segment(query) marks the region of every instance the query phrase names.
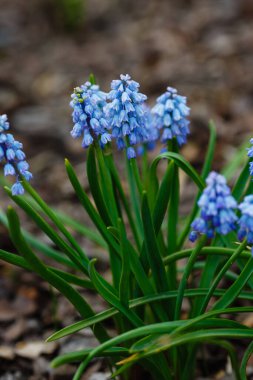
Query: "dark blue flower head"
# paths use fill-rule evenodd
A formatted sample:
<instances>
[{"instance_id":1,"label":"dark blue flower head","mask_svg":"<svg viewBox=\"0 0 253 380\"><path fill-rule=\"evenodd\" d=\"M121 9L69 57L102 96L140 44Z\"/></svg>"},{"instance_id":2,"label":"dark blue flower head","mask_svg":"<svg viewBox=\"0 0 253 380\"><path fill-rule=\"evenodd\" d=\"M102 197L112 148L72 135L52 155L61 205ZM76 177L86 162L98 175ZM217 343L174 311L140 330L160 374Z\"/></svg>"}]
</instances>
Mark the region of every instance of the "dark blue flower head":
<instances>
[{"instance_id":1,"label":"dark blue flower head","mask_svg":"<svg viewBox=\"0 0 253 380\"><path fill-rule=\"evenodd\" d=\"M121 75L119 80L113 80L111 84L111 90L107 97L110 102L106 106L104 110L108 120L109 124L112 129L112 136L115 140L119 149L123 149L127 147L127 154L128 158L133 158L136 156L134 148L132 146L142 142L147 138L145 126L145 116L146 112L143 105L147 98L144 94L139 93L139 84L131 79L130 75Z\"/></svg>"},{"instance_id":2,"label":"dark blue flower head","mask_svg":"<svg viewBox=\"0 0 253 380\"><path fill-rule=\"evenodd\" d=\"M157 104L152 108L152 112L155 118L155 122L158 128L162 130L161 141L165 143L175 137L179 145L186 143L189 132L189 128L188 128L190 121L186 118L189 116L190 110L186 103L188 98L178 95L177 90L173 88L168 87L166 92L157 98Z\"/></svg>"},{"instance_id":3,"label":"dark blue flower head","mask_svg":"<svg viewBox=\"0 0 253 380\"><path fill-rule=\"evenodd\" d=\"M239 206L239 208L241 212L241 216L239 219L238 224L239 222L239 227L238 236L239 240L243 240L246 236L248 244L253 244L253 195L250 195L245 197L243 201Z\"/></svg>"},{"instance_id":4,"label":"dark blue flower head","mask_svg":"<svg viewBox=\"0 0 253 380\"><path fill-rule=\"evenodd\" d=\"M9 128L9 123L5 114L0 117L0 161L5 163L4 166L4 175L6 176L10 175L16 177L16 181L11 189L13 195L20 195L24 193L24 189L21 183L21 175L28 181L33 177L29 170L29 166L25 159L25 154L22 149L23 149L23 144L15 140L12 134L6 133Z\"/></svg>"},{"instance_id":5,"label":"dark blue flower head","mask_svg":"<svg viewBox=\"0 0 253 380\"><path fill-rule=\"evenodd\" d=\"M211 172L208 176L206 180L207 187L204 190L198 202L198 206L200 207L201 211L200 217L196 218L191 225L192 229L189 239L194 242L199 234L204 234L210 238L214 237L216 231L222 235L226 235L236 228L237 217L234 211L237 207L237 203L231 194L230 188L226 185L226 179L221 175L215 172Z\"/></svg>"},{"instance_id":6,"label":"dark blue flower head","mask_svg":"<svg viewBox=\"0 0 253 380\"><path fill-rule=\"evenodd\" d=\"M107 120L104 116L103 108L106 103L106 94L100 90L98 85L91 84L90 82L87 82L80 87L75 88L70 104L73 109L72 117L73 117L74 126L71 132L72 138L78 138L83 136L82 146L85 148L92 144L95 138L103 146L107 144L107 142L111 141L111 137Z\"/></svg>"},{"instance_id":7,"label":"dark blue flower head","mask_svg":"<svg viewBox=\"0 0 253 380\"><path fill-rule=\"evenodd\" d=\"M250 142L252 146L249 148L247 148L248 152L248 157L252 158L253 156L253 137L252 139L251 137ZM250 175L253 176L253 162L252 160L249 164L249 167Z\"/></svg>"}]
</instances>

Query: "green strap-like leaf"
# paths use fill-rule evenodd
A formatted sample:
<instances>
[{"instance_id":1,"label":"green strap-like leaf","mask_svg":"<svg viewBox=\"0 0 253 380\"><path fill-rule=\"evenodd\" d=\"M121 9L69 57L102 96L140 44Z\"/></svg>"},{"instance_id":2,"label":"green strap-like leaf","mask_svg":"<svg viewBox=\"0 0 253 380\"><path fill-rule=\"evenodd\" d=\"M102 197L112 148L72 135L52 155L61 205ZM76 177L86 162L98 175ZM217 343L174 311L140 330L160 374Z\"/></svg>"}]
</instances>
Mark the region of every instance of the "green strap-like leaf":
<instances>
[{"instance_id":1,"label":"green strap-like leaf","mask_svg":"<svg viewBox=\"0 0 253 380\"><path fill-rule=\"evenodd\" d=\"M205 330L213 328L225 328L248 329L247 327L242 325L238 322L232 320L226 319L215 318L211 318L206 320L198 322L194 327L194 331L201 330ZM165 335L149 335L139 340L132 345L129 351L132 354L142 351L149 351L150 348L154 349L158 342L160 342L164 336Z\"/></svg>"},{"instance_id":2,"label":"green strap-like leaf","mask_svg":"<svg viewBox=\"0 0 253 380\"><path fill-rule=\"evenodd\" d=\"M249 172L249 161L248 161L241 172L239 177L236 182L233 188L232 193L233 197L239 202L245 190L246 186L249 181L250 177Z\"/></svg>"},{"instance_id":3,"label":"green strap-like leaf","mask_svg":"<svg viewBox=\"0 0 253 380\"><path fill-rule=\"evenodd\" d=\"M201 249L204 245L206 241L206 235L202 236L195 248L192 252L187 263L186 267L179 285L178 296L176 302L174 318L175 320L180 319L180 315L184 294L188 279L192 270L194 264Z\"/></svg>"},{"instance_id":4,"label":"green strap-like leaf","mask_svg":"<svg viewBox=\"0 0 253 380\"><path fill-rule=\"evenodd\" d=\"M157 235L161 227L168 206L169 198L170 200L171 185L171 181L173 177L174 173L174 164L172 161L168 166L164 176L161 183L155 202L153 214L153 220L154 228Z\"/></svg>"},{"instance_id":5,"label":"green strap-like leaf","mask_svg":"<svg viewBox=\"0 0 253 380\"><path fill-rule=\"evenodd\" d=\"M124 192L119 176L113 160L112 154L109 154L105 156L106 163L108 166L111 173L112 178L117 189L122 202L126 212L132 232L137 246L138 250L140 249L140 238L138 234L138 231L136 227L136 224L133 217L132 212L127 199Z\"/></svg>"},{"instance_id":6,"label":"green strap-like leaf","mask_svg":"<svg viewBox=\"0 0 253 380\"><path fill-rule=\"evenodd\" d=\"M253 272L253 258L251 257L248 261L238 278L230 287L227 291L214 305L212 309L215 310L221 309L227 307L235 300L242 290L243 288L247 283L250 277L252 276Z\"/></svg>"},{"instance_id":7,"label":"green strap-like leaf","mask_svg":"<svg viewBox=\"0 0 253 380\"><path fill-rule=\"evenodd\" d=\"M107 243L120 255L120 248L119 246L111 235L107 230L105 226L97 212L93 206L87 195L82 188L82 187L75 173L73 168L69 162L68 160L65 160L66 165L66 169L71 183L81 203L87 212L93 222Z\"/></svg>"},{"instance_id":8,"label":"green strap-like leaf","mask_svg":"<svg viewBox=\"0 0 253 380\"><path fill-rule=\"evenodd\" d=\"M32 248L37 249L35 250L42 253L46 256L49 257L57 262L67 266L74 269L78 269L78 267L71 261L67 258L63 252L60 252L56 250L44 243L39 241L38 239L34 237L28 232L23 229L21 229L22 233L26 240L31 246ZM8 228L8 223L6 215L4 213L0 212L0 222Z\"/></svg>"},{"instance_id":9,"label":"green strap-like leaf","mask_svg":"<svg viewBox=\"0 0 253 380\"><path fill-rule=\"evenodd\" d=\"M180 154L172 152L167 152L159 155L154 159L151 165L151 174L149 175L153 176L155 175L156 167L158 164L160 160L165 159L171 160L175 162L176 165L180 168L193 180L200 190L204 190L205 184L203 180L198 174L194 168L183 158Z\"/></svg>"},{"instance_id":10,"label":"green strap-like leaf","mask_svg":"<svg viewBox=\"0 0 253 380\"><path fill-rule=\"evenodd\" d=\"M240 373L241 379L239 380L247 380L247 376L246 371L248 361L250 358L252 354L253 350L253 341L252 341L247 348L243 356L240 369Z\"/></svg>"},{"instance_id":11,"label":"green strap-like leaf","mask_svg":"<svg viewBox=\"0 0 253 380\"><path fill-rule=\"evenodd\" d=\"M165 269L161 255L157 244L156 237L150 210L148 204L147 193L143 191L142 208L142 219L144 231L145 239L146 249L148 256L149 263L156 288L159 291L164 291L168 290L168 284Z\"/></svg>"},{"instance_id":12,"label":"green strap-like leaf","mask_svg":"<svg viewBox=\"0 0 253 380\"><path fill-rule=\"evenodd\" d=\"M95 259L91 261L89 269L90 276L91 280L99 294L111 305L113 306L123 314L134 326L139 326L144 324L136 314L123 304L120 301L118 297L115 293L114 288L109 288L106 284L104 280L96 271L94 266L96 261L96 259Z\"/></svg>"},{"instance_id":13,"label":"green strap-like leaf","mask_svg":"<svg viewBox=\"0 0 253 380\"><path fill-rule=\"evenodd\" d=\"M82 279L79 277L70 273L54 268L50 266L46 267L69 283L79 286L80 286L86 289L94 289L94 285L90 281L86 279ZM22 257L10 252L5 251L0 249L0 259L4 260L4 261L22 268L32 271L32 269L28 262Z\"/></svg>"},{"instance_id":14,"label":"green strap-like leaf","mask_svg":"<svg viewBox=\"0 0 253 380\"><path fill-rule=\"evenodd\" d=\"M215 125L213 121L210 121L208 126L210 131L209 141L204 163L201 174L201 177L204 181L210 172L213 160L216 142L216 129ZM185 225L179 237L178 242L178 247L179 249L183 246L184 242L190 231L190 227L192 222L196 216L199 208L197 203L200 196L202 192L201 188L200 190L197 194L190 214L185 223Z\"/></svg>"},{"instance_id":15,"label":"green strap-like leaf","mask_svg":"<svg viewBox=\"0 0 253 380\"><path fill-rule=\"evenodd\" d=\"M81 234L86 237L100 246L104 248L108 248L103 238L95 231L85 226L76 220L72 218L64 213L52 208L52 209L54 213L66 226L70 227L75 231ZM22 197L37 211L42 209L40 207L29 194L25 193ZM4 186L11 187L11 183L4 178L0 175L0 184Z\"/></svg>"},{"instance_id":16,"label":"green strap-like leaf","mask_svg":"<svg viewBox=\"0 0 253 380\"><path fill-rule=\"evenodd\" d=\"M44 231L51 240L69 257L71 261L75 263L76 267L83 271L86 275L88 272L88 266L86 261L81 260L79 256L74 249L67 244L41 216L20 196L13 196L9 188L5 188L7 193L16 204L20 207L32 218L42 231Z\"/></svg>"},{"instance_id":17,"label":"green strap-like leaf","mask_svg":"<svg viewBox=\"0 0 253 380\"><path fill-rule=\"evenodd\" d=\"M138 358L140 358L159 353L166 350L179 345L184 345L189 343L198 342L203 342L211 340L218 339L224 340L225 338L238 339L253 339L253 329L235 328L223 328L221 329L217 329L203 330L186 333L182 335L167 334L162 336L157 340L156 345L154 345L149 349L144 352L146 353ZM136 360L136 358L133 359Z\"/></svg>"},{"instance_id":18,"label":"green strap-like leaf","mask_svg":"<svg viewBox=\"0 0 253 380\"><path fill-rule=\"evenodd\" d=\"M103 343L92 351L82 363L80 369L79 374L82 374L87 366L93 358L103 351L123 342L143 336L154 334L167 334L165 338L160 342L159 351L179 345L199 341L204 341L208 339L213 339L220 338L224 341L224 338L233 338L237 339L246 338L253 338L253 330L245 328L238 329L234 328L230 329L217 329L189 332L188 334L185 330L183 334L177 334L173 333L168 336L168 332L171 328L172 324L176 325L177 323L185 321L176 321L172 322L166 322L154 324L137 328L117 336ZM202 318L203 320L215 315L227 313L252 311L253 308L241 307L239 308L230 308L216 311L217 314L209 312ZM191 321L191 326L196 322ZM184 325L190 325L189 321ZM81 377L77 377L78 380Z\"/></svg>"},{"instance_id":19,"label":"green strap-like leaf","mask_svg":"<svg viewBox=\"0 0 253 380\"><path fill-rule=\"evenodd\" d=\"M118 314L118 312L115 308L111 308L99 313L95 316L91 318L77 322L62 329L52 334L46 341L53 341L59 339L68 335L73 334L81 330L112 317ZM166 292L149 296L142 297L138 299L131 300L128 307L132 308L146 304L151 304L151 303L159 301L177 297L177 291L169 291L171 292ZM185 296L187 297L194 298L205 295L208 289L190 289L185 291ZM243 292L237 297L240 299L246 299L250 301L253 301L253 296L252 292ZM215 291L214 295L219 296L223 295L226 291L224 289L220 289ZM171 323L174 328L180 325L181 321L177 324L173 321ZM240 309L235 309L239 312Z\"/></svg>"},{"instance_id":20,"label":"green strap-like leaf","mask_svg":"<svg viewBox=\"0 0 253 380\"><path fill-rule=\"evenodd\" d=\"M89 261L89 260L86 254L73 237L71 233L67 230L62 222L53 211L43 200L30 184L27 181L23 180L22 183L25 189L30 195L37 203L45 213L51 220L59 230L65 237L69 242L71 245L79 255L82 260L86 262L87 266Z\"/></svg>"},{"instance_id":21,"label":"green strap-like leaf","mask_svg":"<svg viewBox=\"0 0 253 380\"><path fill-rule=\"evenodd\" d=\"M230 256L234 253L234 249L222 247L217 247L212 246L208 247L204 247L200 250L199 255L211 256L215 255L216 256L223 256L225 257ZM180 251L176 252L173 254L164 258L164 264L167 265L172 262L178 260L180 260L187 257L191 255L192 251L192 249L187 249ZM240 257L247 259L251 257L251 253L245 250L240 253Z\"/></svg>"},{"instance_id":22,"label":"green strap-like leaf","mask_svg":"<svg viewBox=\"0 0 253 380\"><path fill-rule=\"evenodd\" d=\"M127 243L126 233L124 225L121 219L119 219L118 224L119 224L120 238L121 246L122 268L119 287L119 299L122 304L126 307L129 308L130 284L129 285L130 273L130 257L128 248Z\"/></svg>"},{"instance_id":23,"label":"green strap-like leaf","mask_svg":"<svg viewBox=\"0 0 253 380\"><path fill-rule=\"evenodd\" d=\"M20 222L18 217L15 211L9 206L7 213L9 224L10 233L12 241L16 248L29 264L34 272L38 274L45 280L50 284L61 292L74 306L83 318L89 317L94 315L93 311L89 305L81 295L65 281L60 277L45 266L39 258L35 255L26 242L22 235L20 227ZM93 329L95 336L101 341L108 339L108 335L102 326L99 325Z\"/></svg>"},{"instance_id":24,"label":"green strap-like leaf","mask_svg":"<svg viewBox=\"0 0 253 380\"><path fill-rule=\"evenodd\" d=\"M69 363L78 362L82 361L92 350L94 348L86 348L88 349L81 350L60 355L53 359L50 364L52 368L57 368L61 366ZM121 347L113 347L110 349L105 351L102 356L105 357L109 356L110 357L115 357L113 356L120 357L125 356L129 353L127 348Z\"/></svg>"},{"instance_id":25,"label":"green strap-like leaf","mask_svg":"<svg viewBox=\"0 0 253 380\"><path fill-rule=\"evenodd\" d=\"M95 153L93 145L89 147L87 158L87 174L89 182L91 193L95 202L98 211L100 215L106 226L111 226L112 222L108 213L107 207L104 200L100 187L100 185L98 179L98 174L97 170ZM103 195L107 196L107 192Z\"/></svg>"},{"instance_id":26,"label":"green strap-like leaf","mask_svg":"<svg viewBox=\"0 0 253 380\"><path fill-rule=\"evenodd\" d=\"M208 305L208 304L210 300L213 295L213 293L220 282L225 275L227 271L240 255L242 251L246 248L247 243L246 239L244 242L242 242L234 252L225 263L217 275L214 279L212 283L206 296L201 304L199 311L199 314L202 314ZM237 278L236 282L239 279Z\"/></svg>"}]
</instances>

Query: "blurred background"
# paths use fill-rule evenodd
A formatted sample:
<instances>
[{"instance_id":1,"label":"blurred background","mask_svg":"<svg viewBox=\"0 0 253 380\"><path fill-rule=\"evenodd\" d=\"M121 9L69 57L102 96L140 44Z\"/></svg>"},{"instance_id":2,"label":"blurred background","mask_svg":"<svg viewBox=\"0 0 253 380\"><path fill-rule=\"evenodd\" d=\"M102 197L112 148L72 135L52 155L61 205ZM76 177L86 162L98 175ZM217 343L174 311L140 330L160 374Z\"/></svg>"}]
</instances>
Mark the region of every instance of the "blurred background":
<instances>
[{"instance_id":1,"label":"blurred background","mask_svg":"<svg viewBox=\"0 0 253 380\"><path fill-rule=\"evenodd\" d=\"M191 133L188 144L183 148L183 153L198 170L201 166L208 138L208 120L213 119L217 124L218 142L213 169L219 170L222 164L233 160L237 147L252 134L253 122L253 0L52 0L0 0L0 112L8 114L15 137L23 142L34 177L33 184L45 199L55 206L73 214L73 193L65 174L63 159L67 157L76 165L77 171L84 179L84 154L80 140L74 141L69 134L72 127L70 97L74 87L84 83L92 71L103 90L108 92L112 78L116 79L122 73L128 73L141 84L141 91L147 95L151 106L159 94L165 91L168 85L176 87L181 95L187 95L191 113ZM0 339L0 380L13 380L70 379L67 370L52 375L48 365L50 352L43 354L43 340L52 329L55 321L52 311L52 295L34 276L1 264L0 269ZM76 317L70 307L62 300L57 310L57 318L67 324ZM66 344L74 345L74 349L83 348L83 335L79 343L64 341L63 346L51 348L53 354L57 350L69 350ZM10 244L5 228L0 227L1 248L9 248ZM0 190L0 206L4 208L7 202L3 190ZM38 341L41 350L29 346L30 339ZM26 221L30 231L34 228Z\"/></svg>"}]
</instances>

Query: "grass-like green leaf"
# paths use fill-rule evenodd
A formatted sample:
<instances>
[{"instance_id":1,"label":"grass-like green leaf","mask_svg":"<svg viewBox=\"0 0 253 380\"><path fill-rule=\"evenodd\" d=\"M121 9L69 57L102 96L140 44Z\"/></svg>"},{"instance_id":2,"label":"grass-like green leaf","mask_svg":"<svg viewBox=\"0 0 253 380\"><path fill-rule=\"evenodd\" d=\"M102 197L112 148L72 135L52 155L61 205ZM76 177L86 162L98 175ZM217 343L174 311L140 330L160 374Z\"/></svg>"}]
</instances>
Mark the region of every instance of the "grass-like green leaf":
<instances>
[{"instance_id":1,"label":"grass-like green leaf","mask_svg":"<svg viewBox=\"0 0 253 380\"><path fill-rule=\"evenodd\" d=\"M240 376L241 376L240 380L247 380L247 376L246 371L248 361L250 358L252 354L253 350L253 341L252 341L247 348L243 356L240 368Z\"/></svg>"},{"instance_id":2,"label":"grass-like green leaf","mask_svg":"<svg viewBox=\"0 0 253 380\"><path fill-rule=\"evenodd\" d=\"M185 322L186 321L176 321L153 324L147 326L143 326L121 334L103 343L92 351L82 363L78 374L81 375L87 366L94 357L105 350L123 342L143 336L154 334L166 334L160 343L158 348L156 348L155 353L157 353L169 348L188 343L196 342L202 342L211 339L219 338L223 340L227 338L239 339L244 338L253 338L253 330L244 327L242 328L221 329L199 330L187 333L185 330L185 325L189 328L195 326L202 320L221 314L228 313L248 312L253 310L253 307L241 307L239 308L230 308L207 313L201 318ZM177 329L179 333L175 333L175 326L180 323L184 323ZM172 327L174 333L168 334ZM136 360L136 354L135 353L132 360ZM144 355L140 355L140 358L144 357L146 354ZM78 379L81 377L75 377Z\"/></svg>"},{"instance_id":3,"label":"grass-like green leaf","mask_svg":"<svg viewBox=\"0 0 253 380\"><path fill-rule=\"evenodd\" d=\"M204 163L201 174L201 177L204 181L210 172L213 160L215 147L216 143L216 130L215 125L213 121L210 121L208 126L210 131L209 141ZM202 190L200 189L195 198L193 206L191 212L189 216L186 220L185 225L178 239L178 243L177 245L179 249L182 247L184 242L186 238L189 233L191 224L194 219L196 216L199 208L197 203L199 198L202 193Z\"/></svg>"},{"instance_id":4,"label":"grass-like green leaf","mask_svg":"<svg viewBox=\"0 0 253 380\"><path fill-rule=\"evenodd\" d=\"M120 280L119 289L119 297L120 301L125 307L129 308L130 284L129 282L130 278L130 257L127 242L125 227L121 219L119 219L118 224L119 224L120 238L121 247L122 267Z\"/></svg>"},{"instance_id":5,"label":"grass-like green leaf","mask_svg":"<svg viewBox=\"0 0 253 380\"><path fill-rule=\"evenodd\" d=\"M248 161L241 172L239 177L236 182L232 190L232 194L234 198L238 201L240 201L240 200L243 195L245 191L246 186L249 181L250 178L249 173L249 161Z\"/></svg>"},{"instance_id":6,"label":"grass-like green leaf","mask_svg":"<svg viewBox=\"0 0 253 380\"><path fill-rule=\"evenodd\" d=\"M106 226L111 226L112 222L108 212L108 210L103 197L98 179L98 174L97 170L95 153L94 148L95 147L91 146L88 151L87 160L87 174L89 182L91 193L95 202L98 211L100 215ZM107 196L106 192L105 195Z\"/></svg>"},{"instance_id":7,"label":"grass-like green leaf","mask_svg":"<svg viewBox=\"0 0 253 380\"><path fill-rule=\"evenodd\" d=\"M142 202L142 219L144 231L145 239L146 249L148 256L149 263L156 288L159 291L164 291L168 290L168 284L165 269L163 262L162 257L157 244L156 236L147 197L147 193L143 191Z\"/></svg>"},{"instance_id":8,"label":"grass-like green leaf","mask_svg":"<svg viewBox=\"0 0 253 380\"><path fill-rule=\"evenodd\" d=\"M110 171L112 178L114 184L117 189L120 198L122 202L127 215L130 226L138 249L139 251L141 246L140 241L140 236L138 235L138 231L136 227L136 226L128 200L125 194L119 177L118 172L115 166L112 154L109 154L105 155L105 160L108 167Z\"/></svg>"},{"instance_id":9,"label":"grass-like green leaf","mask_svg":"<svg viewBox=\"0 0 253 380\"><path fill-rule=\"evenodd\" d=\"M91 280L99 294L100 294L102 298L106 300L109 304L113 306L118 310L135 326L139 326L143 324L143 323L139 317L131 310L123 304L122 303L115 292L114 288L113 287L109 287L107 283L105 281L96 271L94 266L96 261L95 259L91 261L89 269L90 276Z\"/></svg>"},{"instance_id":10,"label":"grass-like green leaf","mask_svg":"<svg viewBox=\"0 0 253 380\"><path fill-rule=\"evenodd\" d=\"M89 260L86 254L73 237L71 233L67 230L62 222L57 216L54 212L43 200L35 190L28 182L23 179L22 183L25 189L36 202L45 213L51 220L59 230L64 236L79 255L83 262L84 261L88 265Z\"/></svg>"},{"instance_id":11,"label":"grass-like green leaf","mask_svg":"<svg viewBox=\"0 0 253 380\"><path fill-rule=\"evenodd\" d=\"M94 315L93 311L89 305L81 295L62 278L52 271L46 267L43 263L33 252L27 243L22 235L20 227L20 222L18 216L13 208L9 207L7 211L7 215L9 224L10 235L13 243L16 247L18 251L24 258L29 264L33 271L39 275L50 284L61 292L73 305L83 318L89 317ZM93 329L94 333L100 341L104 341L108 339L108 335L104 328L100 324Z\"/></svg>"},{"instance_id":12,"label":"grass-like green leaf","mask_svg":"<svg viewBox=\"0 0 253 380\"><path fill-rule=\"evenodd\" d=\"M83 360L90 353L93 348L86 348L88 349L81 350L60 355L54 359L50 363L52 368L57 368L63 365L70 363L79 362ZM128 355L128 349L127 349L123 347L113 347L110 349L105 351L102 356L105 357L109 356L110 357L122 357L126 356L127 353Z\"/></svg>"},{"instance_id":13,"label":"grass-like green leaf","mask_svg":"<svg viewBox=\"0 0 253 380\"><path fill-rule=\"evenodd\" d=\"M165 159L171 160L175 162L176 165L180 168L193 180L200 190L204 190L205 184L203 180L198 174L196 171L180 154L172 152L167 152L159 155L152 162L150 170L151 170L151 176L155 176L156 167L158 164L160 160Z\"/></svg>"},{"instance_id":14,"label":"grass-like green leaf","mask_svg":"<svg viewBox=\"0 0 253 380\"><path fill-rule=\"evenodd\" d=\"M174 317L175 320L179 319L180 317L181 308L183 300L184 294L188 279L192 270L194 264L201 249L204 245L206 241L206 237L205 235L201 237L201 238L196 246L193 250L191 254L187 263L186 267L179 285L178 296L176 302Z\"/></svg>"},{"instance_id":15,"label":"grass-like green leaf","mask_svg":"<svg viewBox=\"0 0 253 380\"><path fill-rule=\"evenodd\" d=\"M94 287L92 283L87 279L83 279L73 274L51 267L52 266L47 266L47 268L62 278L69 283L72 284L82 287L86 289L94 289ZM6 251L0 249L0 259L4 260L4 261L19 267L32 271L32 267L29 264L23 257L10 252Z\"/></svg>"},{"instance_id":16,"label":"grass-like green leaf","mask_svg":"<svg viewBox=\"0 0 253 380\"><path fill-rule=\"evenodd\" d=\"M36 238L34 237L28 232L23 229L22 228L22 233L26 240L31 246L33 248L37 251L54 260L57 262L73 269L78 269L78 267L72 261L67 258L63 252L60 252L54 249L48 245L40 241ZM0 222L5 226L8 228L8 223L6 215L2 212L0 212Z\"/></svg>"},{"instance_id":17,"label":"grass-like green leaf","mask_svg":"<svg viewBox=\"0 0 253 380\"><path fill-rule=\"evenodd\" d=\"M86 237L90 240L102 247L107 249L107 245L102 237L95 231L87 227L81 223L62 212L53 208L52 209L55 214L64 224L72 229L77 232ZM25 193L23 197L36 211L41 210L40 206L37 204L29 194ZM4 186L10 187L11 185L10 181L9 181L4 177L0 175L0 184Z\"/></svg>"},{"instance_id":18,"label":"grass-like green leaf","mask_svg":"<svg viewBox=\"0 0 253 380\"><path fill-rule=\"evenodd\" d=\"M77 196L93 222L107 243L120 255L120 248L119 246L109 232L89 199L87 195L84 191L77 177L73 168L67 159L65 160L66 168L70 181L74 189Z\"/></svg>"},{"instance_id":19,"label":"grass-like green leaf","mask_svg":"<svg viewBox=\"0 0 253 380\"><path fill-rule=\"evenodd\" d=\"M50 239L59 247L59 249L63 251L76 266L80 270L82 270L86 275L88 272L88 267L87 262L82 260L75 250L67 244L41 216L20 196L12 196L10 189L6 188L5 189L7 193L15 203L19 205L35 222L41 230L45 232Z\"/></svg>"},{"instance_id":20,"label":"grass-like green leaf","mask_svg":"<svg viewBox=\"0 0 253 380\"><path fill-rule=\"evenodd\" d=\"M168 205L169 199L170 199L171 187L171 183L174 173L174 164L172 161L168 166L164 176L161 182L154 204L153 217L153 221L154 227L156 234L158 234L165 216Z\"/></svg>"},{"instance_id":21,"label":"grass-like green leaf","mask_svg":"<svg viewBox=\"0 0 253 380\"><path fill-rule=\"evenodd\" d=\"M242 290L243 288L247 283L250 277L252 276L253 272L253 258L251 257L245 266L237 279L230 287L222 297L215 304L211 309L215 310L221 309L227 307L235 300Z\"/></svg>"},{"instance_id":22,"label":"grass-like green leaf","mask_svg":"<svg viewBox=\"0 0 253 380\"><path fill-rule=\"evenodd\" d=\"M75 323L64 328L52 334L46 341L52 341L57 340L68 335L73 334L81 330L110 318L118 314L119 313L115 308L111 308L99 313L95 316ZM158 301L166 300L177 297L178 291L174 290L176 291L172 291L146 296L130 301L129 307L132 308L147 304L151 304ZM200 297L206 294L208 289L189 289L185 291L185 297L192 298ZM253 296L252 292L242 292L238 297L240 299L245 299L251 301L253 300ZM225 294L226 290L222 289L219 289L214 292L214 296L221 296ZM173 328L180 326L184 321L177 321L172 323ZM239 312L240 308L235 309ZM249 311L252 309L246 309Z\"/></svg>"}]
</instances>

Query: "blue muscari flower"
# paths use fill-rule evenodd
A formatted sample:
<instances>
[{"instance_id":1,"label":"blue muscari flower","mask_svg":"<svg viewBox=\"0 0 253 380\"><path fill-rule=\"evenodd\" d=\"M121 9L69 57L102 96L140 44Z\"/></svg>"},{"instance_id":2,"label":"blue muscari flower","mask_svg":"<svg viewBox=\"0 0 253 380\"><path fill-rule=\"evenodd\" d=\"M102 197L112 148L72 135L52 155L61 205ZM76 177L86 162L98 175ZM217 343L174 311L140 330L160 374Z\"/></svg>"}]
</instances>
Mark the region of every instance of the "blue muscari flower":
<instances>
[{"instance_id":1,"label":"blue muscari flower","mask_svg":"<svg viewBox=\"0 0 253 380\"><path fill-rule=\"evenodd\" d=\"M238 236L239 240L244 240L242 239L246 238L249 244L253 244L253 195L249 195L244 198L243 202L239 205L239 208L241 212L241 217L240 217L238 222L239 226Z\"/></svg>"},{"instance_id":2,"label":"blue muscari flower","mask_svg":"<svg viewBox=\"0 0 253 380\"><path fill-rule=\"evenodd\" d=\"M139 146L138 145L137 151L138 155L142 155L144 152L144 144L148 151L150 151L154 149L156 145L156 143L159 138L159 131L155 124L154 117L152 113L151 114L151 109L146 105L144 106L145 110L145 127L144 127L146 131L145 137L143 140L143 144Z\"/></svg>"},{"instance_id":3,"label":"blue muscari flower","mask_svg":"<svg viewBox=\"0 0 253 380\"><path fill-rule=\"evenodd\" d=\"M21 174L28 182L32 178L32 174L29 170L29 166L25 159L25 154L22 149L23 149L23 145L19 142L15 140L12 134L6 133L9 129L9 123L6 115L1 115L0 118L0 162L5 162L4 169L4 176L16 176L16 183L12 186L11 190L13 195L20 195L24 193L24 189L20 181Z\"/></svg>"},{"instance_id":4,"label":"blue muscari flower","mask_svg":"<svg viewBox=\"0 0 253 380\"><path fill-rule=\"evenodd\" d=\"M237 208L237 203L231 194L230 188L227 186L225 177L215 172L211 172L208 176L206 180L207 187L204 190L198 202L198 206L200 207L201 211L200 217L196 218L191 225L192 229L189 238L193 243L196 240L199 234L204 234L210 238L214 237L216 231L222 235L226 235L236 228L237 217L234 210Z\"/></svg>"},{"instance_id":5,"label":"blue muscari flower","mask_svg":"<svg viewBox=\"0 0 253 380\"><path fill-rule=\"evenodd\" d=\"M248 157L252 158L253 156L253 137L252 139L251 137L250 142L252 146L249 148L247 148L248 152ZM249 164L249 167L250 175L253 176L253 162L252 160Z\"/></svg>"},{"instance_id":6,"label":"blue muscari flower","mask_svg":"<svg viewBox=\"0 0 253 380\"><path fill-rule=\"evenodd\" d=\"M133 81L129 75L120 75L120 80L113 80L111 84L111 90L106 98L110 101L105 107L104 110L112 131L112 136L116 141L119 150L127 147L127 155L129 159L136 157L135 150L132 146L142 142L147 138L147 133L145 127L145 122L146 112L144 104L147 98L145 94L139 93L139 83Z\"/></svg>"},{"instance_id":7,"label":"blue muscari flower","mask_svg":"<svg viewBox=\"0 0 253 380\"><path fill-rule=\"evenodd\" d=\"M167 91L157 98L157 104L152 108L152 112L155 118L155 122L158 128L162 131L161 137L161 141L164 143L174 138L175 137L177 141L180 146L186 143L187 137L189 133L189 120L186 118L189 116L190 110L186 103L188 99L184 96L178 95L177 90L171 87L167 87Z\"/></svg>"},{"instance_id":8,"label":"blue muscari flower","mask_svg":"<svg viewBox=\"0 0 253 380\"><path fill-rule=\"evenodd\" d=\"M157 127L155 122L155 118L150 109L146 105L146 119L145 124L146 132L146 136L144 140L144 142L146 145L148 150L151 150L155 148L156 142L159 138L159 131Z\"/></svg>"},{"instance_id":9,"label":"blue muscari flower","mask_svg":"<svg viewBox=\"0 0 253 380\"><path fill-rule=\"evenodd\" d=\"M70 106L73 108L72 118L73 117L74 126L71 132L72 137L75 138L83 137L82 146L86 148L93 143L94 139L99 141L100 145L103 146L111 141L111 135L109 132L109 126L104 114L103 109L106 104L106 93L100 91L99 86L87 82L80 87L75 88L71 98Z\"/></svg>"}]
</instances>

